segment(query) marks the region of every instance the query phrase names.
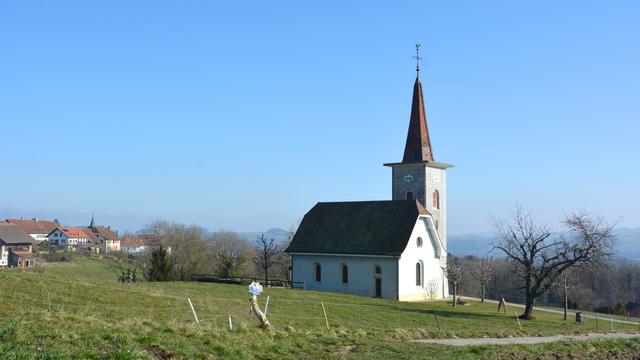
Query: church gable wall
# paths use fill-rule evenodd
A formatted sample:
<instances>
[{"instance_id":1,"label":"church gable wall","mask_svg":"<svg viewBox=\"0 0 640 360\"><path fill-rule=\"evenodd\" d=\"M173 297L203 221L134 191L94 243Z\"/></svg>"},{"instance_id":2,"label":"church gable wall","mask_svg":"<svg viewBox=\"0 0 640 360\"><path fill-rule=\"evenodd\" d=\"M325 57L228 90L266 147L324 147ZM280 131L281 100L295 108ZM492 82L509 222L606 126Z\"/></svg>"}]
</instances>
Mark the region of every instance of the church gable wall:
<instances>
[{"instance_id":1,"label":"church gable wall","mask_svg":"<svg viewBox=\"0 0 640 360\"><path fill-rule=\"evenodd\" d=\"M436 240L431 238L427 229L427 218L421 217L417 222L405 249L399 261L399 300L407 300L405 301L432 299L441 299L444 289L444 294L448 294L448 287L443 277L443 271L441 268L441 259L437 258L434 249L434 244L438 244ZM417 285L417 273L416 266L419 262L421 271L420 285ZM445 256L443 252L440 256Z\"/></svg>"}]
</instances>

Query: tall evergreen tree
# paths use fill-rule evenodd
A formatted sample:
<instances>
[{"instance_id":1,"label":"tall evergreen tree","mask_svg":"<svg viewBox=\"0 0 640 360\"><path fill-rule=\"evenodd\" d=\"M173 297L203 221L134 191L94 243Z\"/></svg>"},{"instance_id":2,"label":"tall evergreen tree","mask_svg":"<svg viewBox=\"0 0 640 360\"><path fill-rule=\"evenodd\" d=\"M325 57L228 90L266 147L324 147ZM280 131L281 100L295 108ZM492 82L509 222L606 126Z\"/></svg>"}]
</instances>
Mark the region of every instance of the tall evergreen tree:
<instances>
[{"instance_id":1,"label":"tall evergreen tree","mask_svg":"<svg viewBox=\"0 0 640 360\"><path fill-rule=\"evenodd\" d=\"M146 279L149 281L169 281L173 280L173 264L170 258L169 254L167 250L164 246L160 246L151 253L151 265L146 275Z\"/></svg>"}]
</instances>

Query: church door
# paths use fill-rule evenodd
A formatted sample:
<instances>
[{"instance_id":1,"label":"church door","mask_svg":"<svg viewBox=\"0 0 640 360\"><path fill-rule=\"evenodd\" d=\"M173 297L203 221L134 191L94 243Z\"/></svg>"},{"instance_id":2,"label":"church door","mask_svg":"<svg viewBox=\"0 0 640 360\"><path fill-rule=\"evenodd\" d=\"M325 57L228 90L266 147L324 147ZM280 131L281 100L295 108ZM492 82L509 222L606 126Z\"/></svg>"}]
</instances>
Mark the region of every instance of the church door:
<instances>
[{"instance_id":1,"label":"church door","mask_svg":"<svg viewBox=\"0 0 640 360\"><path fill-rule=\"evenodd\" d=\"M376 278L375 281L375 297L381 297L382 288L381 285L381 278Z\"/></svg>"}]
</instances>

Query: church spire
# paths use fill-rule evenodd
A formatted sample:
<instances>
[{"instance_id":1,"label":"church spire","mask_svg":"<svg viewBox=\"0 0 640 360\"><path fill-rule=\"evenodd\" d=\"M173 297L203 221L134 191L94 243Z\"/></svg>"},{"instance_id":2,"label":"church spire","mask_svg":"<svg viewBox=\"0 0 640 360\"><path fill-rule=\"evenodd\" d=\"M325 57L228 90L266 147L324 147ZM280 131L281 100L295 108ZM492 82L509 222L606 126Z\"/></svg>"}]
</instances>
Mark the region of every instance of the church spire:
<instances>
[{"instance_id":1,"label":"church spire","mask_svg":"<svg viewBox=\"0 0 640 360\"><path fill-rule=\"evenodd\" d=\"M403 159L402 163L417 162L433 162L434 160L427 124L422 87L419 77L419 60L418 51L416 56L417 64L416 68L417 74L414 86L410 121L405 148ZM419 49L420 45L416 43L416 52Z\"/></svg>"},{"instance_id":2,"label":"church spire","mask_svg":"<svg viewBox=\"0 0 640 360\"><path fill-rule=\"evenodd\" d=\"M94 215L92 212L92 216L91 221L89 227L89 228L93 229L95 228Z\"/></svg>"}]
</instances>

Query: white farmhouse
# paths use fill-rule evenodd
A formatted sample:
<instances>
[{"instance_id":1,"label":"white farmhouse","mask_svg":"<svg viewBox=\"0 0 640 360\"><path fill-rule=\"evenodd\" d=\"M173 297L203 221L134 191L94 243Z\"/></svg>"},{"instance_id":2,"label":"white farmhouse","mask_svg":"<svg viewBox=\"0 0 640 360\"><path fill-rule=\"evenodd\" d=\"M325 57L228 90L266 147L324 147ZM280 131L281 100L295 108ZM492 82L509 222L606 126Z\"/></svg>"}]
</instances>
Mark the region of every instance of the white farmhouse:
<instances>
[{"instance_id":1,"label":"white farmhouse","mask_svg":"<svg viewBox=\"0 0 640 360\"><path fill-rule=\"evenodd\" d=\"M292 282L307 289L347 293L408 301L443 298L448 296L448 282L446 278L447 237L446 226L446 169L454 165L434 161L425 112L421 82L417 76L414 86L409 128L402 162L384 165L392 168L392 201L339 202L319 203L307 213L286 252L292 256Z\"/></svg>"},{"instance_id":2,"label":"white farmhouse","mask_svg":"<svg viewBox=\"0 0 640 360\"><path fill-rule=\"evenodd\" d=\"M50 244L59 246L64 247L70 250L75 249L78 245L83 246L89 242L89 237L82 228L62 227L58 227L49 234L48 233L48 237Z\"/></svg>"}]
</instances>

